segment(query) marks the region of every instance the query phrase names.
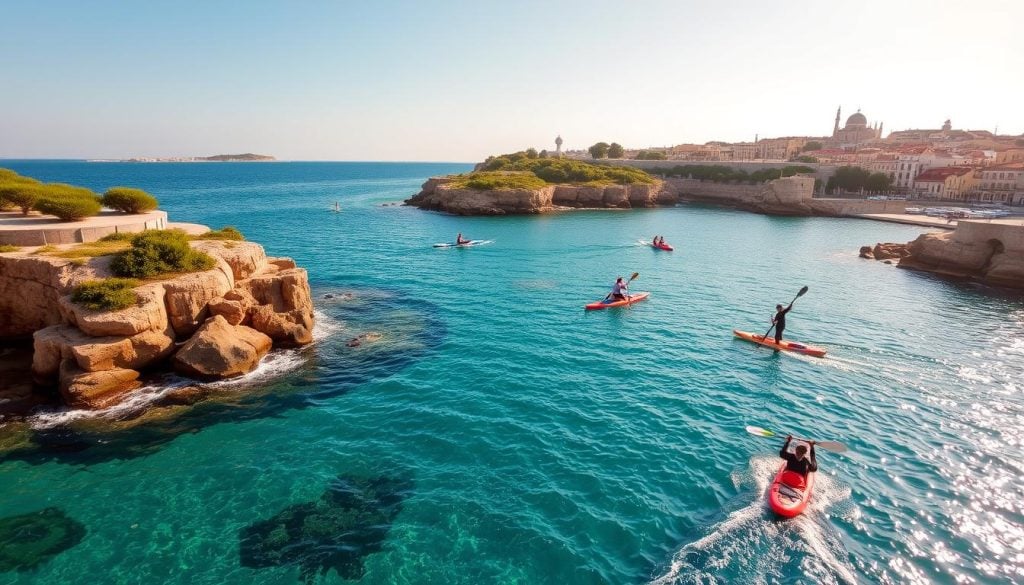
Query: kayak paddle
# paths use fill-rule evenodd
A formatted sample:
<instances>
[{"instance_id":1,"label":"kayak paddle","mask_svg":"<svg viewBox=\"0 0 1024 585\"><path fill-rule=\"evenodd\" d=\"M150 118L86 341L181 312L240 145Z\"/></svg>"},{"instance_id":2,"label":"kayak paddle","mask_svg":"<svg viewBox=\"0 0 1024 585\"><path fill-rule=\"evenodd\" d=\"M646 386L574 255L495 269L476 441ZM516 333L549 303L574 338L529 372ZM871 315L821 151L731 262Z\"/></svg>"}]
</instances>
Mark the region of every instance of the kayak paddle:
<instances>
[{"instance_id":1,"label":"kayak paddle","mask_svg":"<svg viewBox=\"0 0 1024 585\"><path fill-rule=\"evenodd\" d=\"M639 277L639 273L638 272L634 272L628 280L627 283L631 282L635 279ZM607 296L606 294L605 300L607 300L611 297L611 293L610 292ZM630 295L627 295L627 301L630 297ZM629 306L628 304L627 307Z\"/></svg>"},{"instance_id":2,"label":"kayak paddle","mask_svg":"<svg viewBox=\"0 0 1024 585\"><path fill-rule=\"evenodd\" d=\"M789 305L790 306L799 298L808 292L808 287L804 285L799 291ZM774 322L769 329L761 339L763 341L767 340L767 335L775 328L776 324ZM757 344L759 349L760 345L761 344Z\"/></svg>"},{"instance_id":3,"label":"kayak paddle","mask_svg":"<svg viewBox=\"0 0 1024 585\"><path fill-rule=\"evenodd\" d=\"M836 441L814 441L815 446L818 446L826 450L838 453L842 453L848 451L848 447L843 443ZM768 438L773 438L780 435L773 431L759 427L753 426L747 426L746 431L753 435ZM810 439L801 439L794 437L796 439L810 443Z\"/></svg>"}]
</instances>

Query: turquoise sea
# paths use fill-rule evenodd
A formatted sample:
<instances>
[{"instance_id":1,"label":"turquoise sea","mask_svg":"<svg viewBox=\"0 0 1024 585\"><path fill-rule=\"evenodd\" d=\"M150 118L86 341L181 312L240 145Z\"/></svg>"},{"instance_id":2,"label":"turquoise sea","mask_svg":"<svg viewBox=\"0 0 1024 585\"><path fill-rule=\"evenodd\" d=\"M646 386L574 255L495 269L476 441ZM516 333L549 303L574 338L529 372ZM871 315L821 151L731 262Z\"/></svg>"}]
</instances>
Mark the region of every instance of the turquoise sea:
<instances>
[{"instance_id":1,"label":"turquoise sea","mask_svg":"<svg viewBox=\"0 0 1024 585\"><path fill-rule=\"evenodd\" d=\"M131 407L106 413L44 412L31 418L30 445L0 460L0 519L32 513L68 536L56 555L0 561L0 584L154 583L183 584L401 583L476 584L1018 583L1024 581L1024 299L857 258L860 245L912 240L921 229L853 219L779 218L697 206L631 211L581 211L529 217L461 218L390 205L412 195L427 176L469 169L469 165L378 163L134 164L7 160L0 165L48 181L80 183L99 191L122 183L155 193L174 221L236 226L274 255L293 257L308 270L318 309L318 340L307 349L278 353L253 376L216 386L208 400L185 407L162 398L174 379L157 380L139 399L155 404L142 425ZM746 424L848 443L847 454L819 453L821 471L810 511L794 521L776 521L764 506L764 492L777 465L780 441L748 436ZM790 313L787 337L826 346L825 360L773 352L733 339L732 328L764 332L775 304L788 302L803 284L811 288ZM631 290L651 290L651 298L628 309L584 312L583 304L603 297L616 276L640 272ZM459 232L494 243L469 249L433 249ZM677 248L668 254L636 243L657 233ZM381 340L350 348L347 341L366 332L380 332Z\"/></svg>"}]
</instances>

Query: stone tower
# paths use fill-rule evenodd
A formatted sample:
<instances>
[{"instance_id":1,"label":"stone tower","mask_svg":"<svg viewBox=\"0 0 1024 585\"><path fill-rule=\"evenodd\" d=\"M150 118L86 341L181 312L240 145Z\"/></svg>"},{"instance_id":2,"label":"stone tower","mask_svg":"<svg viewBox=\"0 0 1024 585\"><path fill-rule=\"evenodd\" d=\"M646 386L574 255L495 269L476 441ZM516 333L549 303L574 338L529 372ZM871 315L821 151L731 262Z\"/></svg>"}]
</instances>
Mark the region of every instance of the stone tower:
<instances>
[{"instance_id":1,"label":"stone tower","mask_svg":"<svg viewBox=\"0 0 1024 585\"><path fill-rule=\"evenodd\" d=\"M841 115L841 106L837 107L837 111L835 119L833 135L834 137L838 134Z\"/></svg>"},{"instance_id":2,"label":"stone tower","mask_svg":"<svg viewBox=\"0 0 1024 585\"><path fill-rule=\"evenodd\" d=\"M562 153L561 149L563 142L562 136L558 135L555 140L556 150L556 158L562 158Z\"/></svg>"}]
</instances>

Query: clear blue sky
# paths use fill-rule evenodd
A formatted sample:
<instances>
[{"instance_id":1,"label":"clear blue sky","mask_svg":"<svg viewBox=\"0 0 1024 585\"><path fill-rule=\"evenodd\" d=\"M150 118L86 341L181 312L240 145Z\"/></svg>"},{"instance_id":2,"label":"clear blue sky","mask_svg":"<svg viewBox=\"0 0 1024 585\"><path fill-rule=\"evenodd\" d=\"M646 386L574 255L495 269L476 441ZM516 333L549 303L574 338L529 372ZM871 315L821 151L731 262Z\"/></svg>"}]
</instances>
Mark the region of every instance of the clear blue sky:
<instances>
[{"instance_id":1,"label":"clear blue sky","mask_svg":"<svg viewBox=\"0 0 1024 585\"><path fill-rule=\"evenodd\" d=\"M871 123L884 120L886 129L937 128L949 116L955 127L1024 134L1024 1L900 0L852 2L741 1L712 3L679 0L503 1L225 2L60 2L0 0L4 32L0 37L0 158L35 157L74 158L201 155L252 151L294 160L479 160L491 153L549 147L560 132L569 148L583 148L601 139L635 147L787 135L829 134L837 105L843 104L844 118L861 106Z\"/></svg>"}]
</instances>

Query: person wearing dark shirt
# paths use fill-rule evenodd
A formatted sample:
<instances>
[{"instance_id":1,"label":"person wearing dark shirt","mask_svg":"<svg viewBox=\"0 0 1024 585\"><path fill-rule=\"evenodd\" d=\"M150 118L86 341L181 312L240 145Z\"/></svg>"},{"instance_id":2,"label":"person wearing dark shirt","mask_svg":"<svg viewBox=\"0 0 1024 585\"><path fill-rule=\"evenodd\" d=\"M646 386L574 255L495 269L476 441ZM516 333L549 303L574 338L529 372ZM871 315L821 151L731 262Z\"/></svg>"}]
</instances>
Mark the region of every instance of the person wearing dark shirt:
<instances>
[{"instance_id":1,"label":"person wearing dark shirt","mask_svg":"<svg viewBox=\"0 0 1024 585\"><path fill-rule=\"evenodd\" d=\"M776 304L776 313L772 320L772 322L775 327L775 341L777 344L781 342L783 337L783 332L786 325L786 315L792 308L792 302L784 310L781 304Z\"/></svg>"},{"instance_id":2,"label":"person wearing dark shirt","mask_svg":"<svg viewBox=\"0 0 1024 585\"><path fill-rule=\"evenodd\" d=\"M809 457L807 455L808 448L802 444L797 446L794 454L787 451L793 436L788 436L780 452L780 457L786 461L786 470L798 473L802 476L806 477L808 473L817 471L818 467L816 461L814 446L814 441L809 441L810 448Z\"/></svg>"}]
</instances>

